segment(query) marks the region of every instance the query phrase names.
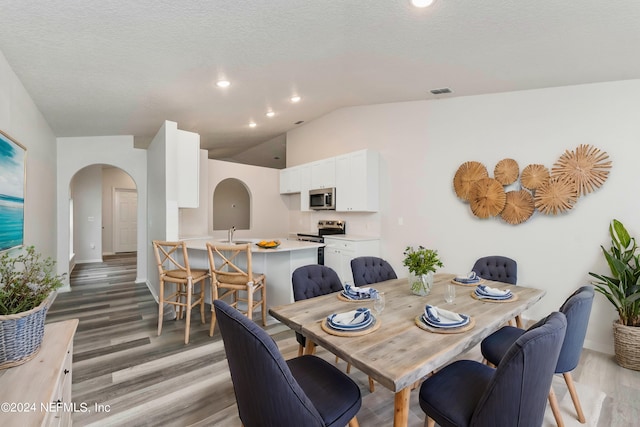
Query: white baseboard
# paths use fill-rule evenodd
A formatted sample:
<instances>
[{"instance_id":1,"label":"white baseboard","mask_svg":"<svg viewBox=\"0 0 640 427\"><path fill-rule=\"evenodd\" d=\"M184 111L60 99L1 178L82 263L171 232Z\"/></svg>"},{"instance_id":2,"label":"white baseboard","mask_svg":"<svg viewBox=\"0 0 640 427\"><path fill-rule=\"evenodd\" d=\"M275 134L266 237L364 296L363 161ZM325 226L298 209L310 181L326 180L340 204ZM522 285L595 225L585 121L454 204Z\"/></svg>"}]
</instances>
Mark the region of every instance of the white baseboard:
<instances>
[{"instance_id":1,"label":"white baseboard","mask_svg":"<svg viewBox=\"0 0 640 427\"><path fill-rule=\"evenodd\" d=\"M609 345L598 342L596 342L592 340L586 340L585 338L584 347L586 348L606 354L614 355L614 349L612 345Z\"/></svg>"}]
</instances>

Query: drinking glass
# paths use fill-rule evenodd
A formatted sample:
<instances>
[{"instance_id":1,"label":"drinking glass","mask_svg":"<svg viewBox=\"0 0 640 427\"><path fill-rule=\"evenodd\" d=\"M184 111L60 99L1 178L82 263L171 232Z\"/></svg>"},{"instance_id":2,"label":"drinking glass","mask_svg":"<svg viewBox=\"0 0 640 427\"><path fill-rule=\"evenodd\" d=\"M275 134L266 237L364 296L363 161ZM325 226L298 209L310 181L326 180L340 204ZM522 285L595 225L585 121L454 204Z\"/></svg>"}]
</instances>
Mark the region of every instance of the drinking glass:
<instances>
[{"instance_id":1,"label":"drinking glass","mask_svg":"<svg viewBox=\"0 0 640 427\"><path fill-rule=\"evenodd\" d=\"M454 302L456 294L456 285L452 284L453 283L449 283L446 285L444 298L447 303L451 303Z\"/></svg>"},{"instance_id":2,"label":"drinking glass","mask_svg":"<svg viewBox=\"0 0 640 427\"><path fill-rule=\"evenodd\" d=\"M377 292L374 301L374 309L376 313L376 314L380 315L383 310L384 310L385 304L385 296L384 292Z\"/></svg>"}]
</instances>

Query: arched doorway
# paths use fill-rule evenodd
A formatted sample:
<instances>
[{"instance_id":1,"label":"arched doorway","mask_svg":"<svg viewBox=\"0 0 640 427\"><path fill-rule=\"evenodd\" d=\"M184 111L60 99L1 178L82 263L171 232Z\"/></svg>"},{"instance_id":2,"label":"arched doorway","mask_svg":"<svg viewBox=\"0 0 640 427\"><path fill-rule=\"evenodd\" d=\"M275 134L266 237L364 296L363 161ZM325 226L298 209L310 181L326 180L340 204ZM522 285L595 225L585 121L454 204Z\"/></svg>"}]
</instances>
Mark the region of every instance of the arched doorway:
<instances>
[{"instance_id":1,"label":"arched doorway","mask_svg":"<svg viewBox=\"0 0 640 427\"><path fill-rule=\"evenodd\" d=\"M137 252L138 207L137 202L137 186L132 177L120 168L103 164L94 164L81 169L74 174L69 183L70 205L70 232L69 247L70 271L76 263L101 262L104 255L111 255L122 252Z\"/></svg>"},{"instance_id":2,"label":"arched doorway","mask_svg":"<svg viewBox=\"0 0 640 427\"><path fill-rule=\"evenodd\" d=\"M251 200L248 188L244 182L235 178L228 178L219 182L216 187L213 194L213 230L226 230L233 227L239 230L249 230L251 226Z\"/></svg>"}]
</instances>

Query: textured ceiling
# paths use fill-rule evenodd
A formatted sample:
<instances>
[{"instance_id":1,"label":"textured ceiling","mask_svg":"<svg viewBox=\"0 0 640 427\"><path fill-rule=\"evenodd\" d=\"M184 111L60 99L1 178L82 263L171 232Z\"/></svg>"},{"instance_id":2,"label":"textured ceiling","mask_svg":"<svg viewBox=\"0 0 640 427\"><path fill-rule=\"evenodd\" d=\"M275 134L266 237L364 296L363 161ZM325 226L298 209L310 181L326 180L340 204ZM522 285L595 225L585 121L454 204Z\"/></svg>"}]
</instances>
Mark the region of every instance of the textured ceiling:
<instances>
[{"instance_id":1,"label":"textured ceiling","mask_svg":"<svg viewBox=\"0 0 640 427\"><path fill-rule=\"evenodd\" d=\"M0 48L57 136L80 136L133 134L141 147L154 136L164 120L177 121L179 128L200 133L202 147L208 149L210 158L230 158L245 152L242 162L273 166L267 157L285 156L281 135L296 126L294 122L311 120L345 106L436 98L428 90L448 86L455 92L450 97L616 80L640 78L640 2L636 0L543 0L535 1L493 0L439 0L429 9L413 9L407 0L214 0L135 0L0 0ZM223 91L213 84L221 76L232 81L232 86ZM300 104L291 104L287 99L296 92L303 96ZM247 150L269 140L269 148ZM274 109L276 117L265 118L266 109ZM252 152L263 161L250 160ZM258 126L250 129L248 122L255 121Z\"/></svg>"}]
</instances>

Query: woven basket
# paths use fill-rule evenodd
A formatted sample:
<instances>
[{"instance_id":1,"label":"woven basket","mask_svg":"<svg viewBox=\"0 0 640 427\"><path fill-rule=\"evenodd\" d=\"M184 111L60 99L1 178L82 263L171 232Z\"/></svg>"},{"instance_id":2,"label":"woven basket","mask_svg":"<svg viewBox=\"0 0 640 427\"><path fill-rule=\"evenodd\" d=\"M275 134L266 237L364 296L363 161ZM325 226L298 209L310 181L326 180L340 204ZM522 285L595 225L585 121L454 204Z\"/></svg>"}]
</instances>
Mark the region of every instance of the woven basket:
<instances>
[{"instance_id":1,"label":"woven basket","mask_svg":"<svg viewBox=\"0 0 640 427\"><path fill-rule=\"evenodd\" d=\"M613 323L615 359L617 363L622 367L633 370L640 371L640 327L622 325L617 321Z\"/></svg>"},{"instance_id":2,"label":"woven basket","mask_svg":"<svg viewBox=\"0 0 640 427\"><path fill-rule=\"evenodd\" d=\"M44 333L44 327L46 314L50 305L53 300L55 292L48 296L39 306L31 310L16 314L0 316L0 369L4 369L20 365L32 359L39 351Z\"/></svg>"}]
</instances>

